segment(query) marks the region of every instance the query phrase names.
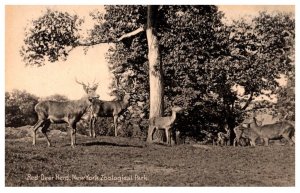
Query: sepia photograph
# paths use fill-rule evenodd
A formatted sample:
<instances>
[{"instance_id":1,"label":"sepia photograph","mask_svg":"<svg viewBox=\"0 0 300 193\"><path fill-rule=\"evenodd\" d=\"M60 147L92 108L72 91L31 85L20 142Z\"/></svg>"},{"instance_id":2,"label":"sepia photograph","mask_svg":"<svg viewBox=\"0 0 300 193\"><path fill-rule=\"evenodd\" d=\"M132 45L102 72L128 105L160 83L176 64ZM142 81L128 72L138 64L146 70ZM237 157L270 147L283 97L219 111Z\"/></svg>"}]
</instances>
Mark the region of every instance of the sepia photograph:
<instances>
[{"instance_id":1,"label":"sepia photograph","mask_svg":"<svg viewBox=\"0 0 300 193\"><path fill-rule=\"evenodd\" d=\"M295 5L125 5L28 5L6 4L5 9L5 108L5 157L5 187L195 187L295 187Z\"/></svg>"}]
</instances>

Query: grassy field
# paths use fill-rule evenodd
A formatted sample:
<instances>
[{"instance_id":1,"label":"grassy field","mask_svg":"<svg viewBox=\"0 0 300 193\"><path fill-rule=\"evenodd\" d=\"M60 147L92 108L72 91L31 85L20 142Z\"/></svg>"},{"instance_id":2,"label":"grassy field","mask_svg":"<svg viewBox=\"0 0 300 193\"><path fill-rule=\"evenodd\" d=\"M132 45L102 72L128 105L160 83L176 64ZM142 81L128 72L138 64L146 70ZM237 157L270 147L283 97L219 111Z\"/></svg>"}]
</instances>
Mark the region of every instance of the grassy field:
<instances>
[{"instance_id":1,"label":"grassy field","mask_svg":"<svg viewBox=\"0 0 300 193\"><path fill-rule=\"evenodd\" d=\"M6 135L5 150L5 186L12 186L295 186L295 147L276 145L266 147L260 146L254 147L226 147L195 145L180 145L173 147L169 147L161 145L148 145L143 141L136 139L113 137L98 137L94 139L78 134L77 141L78 145L74 149L70 147L70 136L61 133L59 137L51 136L54 147L48 148L43 138L38 138L36 147L31 146L31 137L14 138L10 135Z\"/></svg>"}]
</instances>

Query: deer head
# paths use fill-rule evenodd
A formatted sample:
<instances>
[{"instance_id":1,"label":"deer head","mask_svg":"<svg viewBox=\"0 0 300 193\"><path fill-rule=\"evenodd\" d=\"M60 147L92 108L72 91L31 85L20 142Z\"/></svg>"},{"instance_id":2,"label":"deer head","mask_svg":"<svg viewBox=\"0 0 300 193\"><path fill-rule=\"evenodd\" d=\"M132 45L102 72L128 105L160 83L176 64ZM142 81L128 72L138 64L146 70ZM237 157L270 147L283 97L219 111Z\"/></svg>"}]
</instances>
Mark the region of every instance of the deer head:
<instances>
[{"instance_id":1,"label":"deer head","mask_svg":"<svg viewBox=\"0 0 300 193\"><path fill-rule=\"evenodd\" d=\"M135 82L137 82L135 78L131 80L129 79L127 79L131 82L130 86L126 86L126 89L124 85L125 84L121 84L125 82L124 81L120 83L120 78L121 80L120 76L118 79L116 76L115 80L115 84L116 88L117 88L123 91L124 93L123 97L123 101L129 101L129 100L131 97L131 93L134 92L135 92L136 87L137 83Z\"/></svg>"},{"instance_id":2,"label":"deer head","mask_svg":"<svg viewBox=\"0 0 300 193\"><path fill-rule=\"evenodd\" d=\"M100 97L96 92L99 83L96 83L95 85L94 81L95 82L94 80L93 84L91 87L89 83L87 84L84 83L77 80L77 78L75 78L76 83L77 83L83 86L83 88L89 99L95 99Z\"/></svg>"},{"instance_id":3,"label":"deer head","mask_svg":"<svg viewBox=\"0 0 300 193\"><path fill-rule=\"evenodd\" d=\"M183 108L178 106L174 106L173 108L172 106L172 111L176 112L180 112L184 109Z\"/></svg>"}]
</instances>

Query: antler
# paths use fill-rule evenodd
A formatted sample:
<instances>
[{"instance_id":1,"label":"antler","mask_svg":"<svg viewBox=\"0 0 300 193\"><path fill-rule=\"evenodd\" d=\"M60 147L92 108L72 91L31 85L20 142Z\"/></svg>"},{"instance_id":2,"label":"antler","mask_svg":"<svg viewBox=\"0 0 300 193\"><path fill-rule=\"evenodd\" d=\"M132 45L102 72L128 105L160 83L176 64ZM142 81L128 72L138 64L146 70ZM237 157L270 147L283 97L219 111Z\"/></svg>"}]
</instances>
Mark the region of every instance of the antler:
<instances>
[{"instance_id":1,"label":"antler","mask_svg":"<svg viewBox=\"0 0 300 193\"><path fill-rule=\"evenodd\" d=\"M92 84L92 86L93 84L92 89L97 89L99 82L95 83L96 79L95 77Z\"/></svg>"},{"instance_id":2,"label":"antler","mask_svg":"<svg viewBox=\"0 0 300 193\"><path fill-rule=\"evenodd\" d=\"M93 86L91 88L92 90L96 90L99 84L99 82L95 84L93 81Z\"/></svg>"},{"instance_id":3,"label":"antler","mask_svg":"<svg viewBox=\"0 0 300 193\"><path fill-rule=\"evenodd\" d=\"M75 79L76 83L77 83L83 86L84 91L87 92L88 92L89 88L89 84L88 86L84 83L77 80L77 77L75 77Z\"/></svg>"},{"instance_id":4,"label":"antler","mask_svg":"<svg viewBox=\"0 0 300 193\"><path fill-rule=\"evenodd\" d=\"M86 86L86 84L77 80L77 77L75 77L76 84L77 83L81 85Z\"/></svg>"}]
</instances>

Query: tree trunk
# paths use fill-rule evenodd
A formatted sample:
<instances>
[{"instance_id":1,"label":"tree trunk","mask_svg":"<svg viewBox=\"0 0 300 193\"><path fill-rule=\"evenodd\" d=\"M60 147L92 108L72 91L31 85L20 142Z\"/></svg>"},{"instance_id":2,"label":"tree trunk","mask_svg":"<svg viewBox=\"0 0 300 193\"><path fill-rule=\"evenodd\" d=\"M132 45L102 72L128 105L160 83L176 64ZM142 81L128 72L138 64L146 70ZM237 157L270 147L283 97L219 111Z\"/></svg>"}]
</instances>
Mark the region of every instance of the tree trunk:
<instances>
[{"instance_id":1,"label":"tree trunk","mask_svg":"<svg viewBox=\"0 0 300 193\"><path fill-rule=\"evenodd\" d=\"M159 44L156 31L156 23L158 19L157 17L158 13L158 7L160 6L154 5L148 5L147 20L147 27L146 32L148 47L149 72L150 94L150 113L149 118L161 116L163 115L164 103L163 98L164 100L164 94L163 73L162 68L161 57L159 48ZM148 130L148 136L150 133L150 127ZM160 135L162 140L164 135ZM157 131L160 132L162 131ZM149 141L150 142L153 140Z\"/></svg>"}]
</instances>

